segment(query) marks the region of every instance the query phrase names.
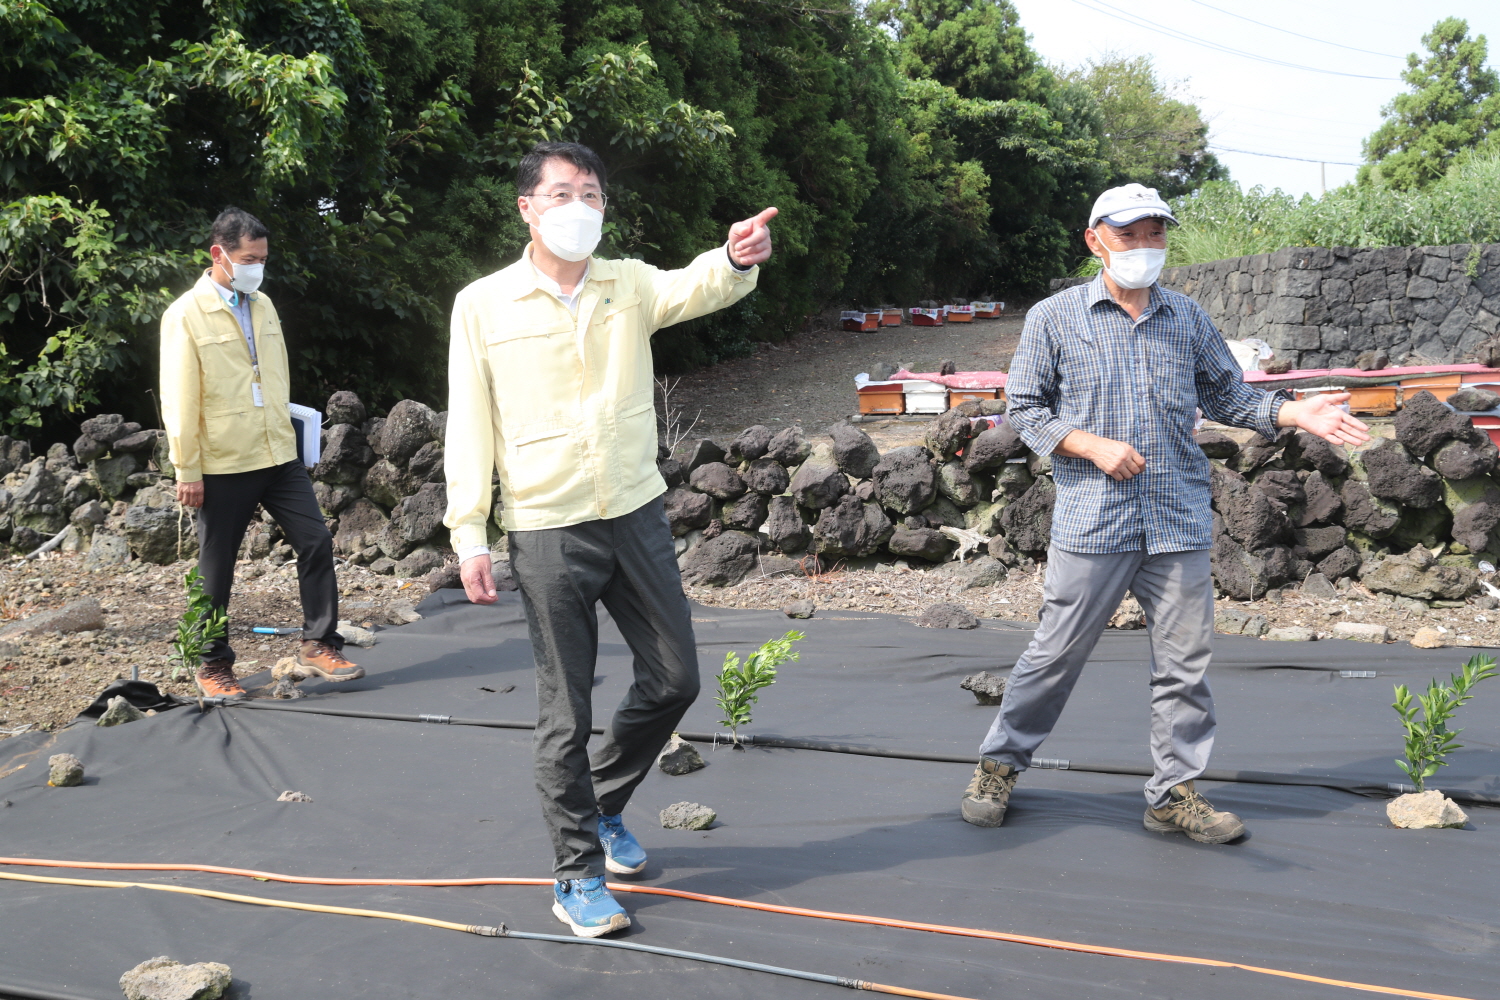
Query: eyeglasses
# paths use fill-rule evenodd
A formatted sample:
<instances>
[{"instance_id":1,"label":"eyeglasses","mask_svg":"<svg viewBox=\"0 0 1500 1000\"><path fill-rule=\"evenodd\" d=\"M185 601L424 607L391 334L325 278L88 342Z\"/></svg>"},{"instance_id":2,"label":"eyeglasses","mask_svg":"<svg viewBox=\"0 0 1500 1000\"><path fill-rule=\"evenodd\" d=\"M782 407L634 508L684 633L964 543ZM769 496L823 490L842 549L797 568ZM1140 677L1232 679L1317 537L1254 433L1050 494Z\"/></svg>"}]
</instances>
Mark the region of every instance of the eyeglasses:
<instances>
[{"instance_id":1,"label":"eyeglasses","mask_svg":"<svg viewBox=\"0 0 1500 1000\"><path fill-rule=\"evenodd\" d=\"M587 192L581 195L570 192L558 192L553 194L539 193L533 193L525 196L531 198L550 201L555 205L567 204L575 200L581 199L586 206L602 211L606 206L608 201L607 196L598 192Z\"/></svg>"}]
</instances>

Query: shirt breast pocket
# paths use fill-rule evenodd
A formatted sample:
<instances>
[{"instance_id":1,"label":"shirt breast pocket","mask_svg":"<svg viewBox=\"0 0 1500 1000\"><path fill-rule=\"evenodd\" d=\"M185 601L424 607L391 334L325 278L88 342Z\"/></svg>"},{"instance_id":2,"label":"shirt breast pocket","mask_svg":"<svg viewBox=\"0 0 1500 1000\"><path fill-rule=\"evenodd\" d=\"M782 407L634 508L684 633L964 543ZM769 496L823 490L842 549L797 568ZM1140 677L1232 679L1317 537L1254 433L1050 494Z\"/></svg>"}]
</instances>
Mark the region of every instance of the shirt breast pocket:
<instances>
[{"instance_id":1,"label":"shirt breast pocket","mask_svg":"<svg viewBox=\"0 0 1500 1000\"><path fill-rule=\"evenodd\" d=\"M1190 350L1178 356L1168 347L1158 346L1151 353L1152 368L1151 379L1153 396L1162 408L1175 412L1188 412L1197 408L1198 404L1194 369Z\"/></svg>"}]
</instances>

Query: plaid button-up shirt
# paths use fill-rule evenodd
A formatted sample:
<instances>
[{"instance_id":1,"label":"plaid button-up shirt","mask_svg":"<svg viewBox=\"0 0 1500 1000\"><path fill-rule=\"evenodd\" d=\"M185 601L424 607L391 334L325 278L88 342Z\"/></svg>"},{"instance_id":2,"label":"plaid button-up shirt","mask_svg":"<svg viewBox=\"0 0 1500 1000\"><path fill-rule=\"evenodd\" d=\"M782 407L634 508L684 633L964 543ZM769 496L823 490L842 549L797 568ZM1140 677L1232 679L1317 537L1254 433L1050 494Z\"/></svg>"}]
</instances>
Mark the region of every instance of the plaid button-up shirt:
<instances>
[{"instance_id":1,"label":"plaid button-up shirt","mask_svg":"<svg viewBox=\"0 0 1500 1000\"><path fill-rule=\"evenodd\" d=\"M1185 295L1152 285L1148 307L1135 321L1113 300L1100 276L1087 285L1070 288L1038 304L1029 313L1007 382L1008 416L1023 441L1038 454L1051 455L1057 492L1051 542L1067 552L1108 553L1145 550L1149 554L1205 549L1211 547L1210 464L1193 437L1197 408L1220 423L1250 428L1273 439L1282 397L1247 385L1224 340L1201 307ZM1130 444L1145 458L1145 471L1127 481L1115 481L1088 460L1052 454L1074 429Z\"/></svg>"}]
</instances>

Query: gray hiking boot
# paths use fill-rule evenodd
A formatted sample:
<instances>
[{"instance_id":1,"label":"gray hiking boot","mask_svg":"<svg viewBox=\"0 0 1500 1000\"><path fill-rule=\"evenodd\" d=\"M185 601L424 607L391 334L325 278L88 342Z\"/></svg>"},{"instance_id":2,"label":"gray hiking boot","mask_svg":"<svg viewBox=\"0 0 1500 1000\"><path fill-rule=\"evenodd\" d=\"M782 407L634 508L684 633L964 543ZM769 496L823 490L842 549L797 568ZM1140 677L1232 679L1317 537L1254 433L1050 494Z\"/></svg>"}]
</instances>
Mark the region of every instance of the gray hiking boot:
<instances>
[{"instance_id":1,"label":"gray hiking boot","mask_svg":"<svg viewBox=\"0 0 1500 1000\"><path fill-rule=\"evenodd\" d=\"M1147 808L1144 817L1145 830L1161 833L1182 832L1195 841L1208 844L1223 844L1243 836L1246 832L1245 826L1238 816L1230 812L1217 810L1202 796L1196 792L1194 781L1188 781L1171 788L1169 802L1162 808Z\"/></svg>"},{"instance_id":2,"label":"gray hiking boot","mask_svg":"<svg viewBox=\"0 0 1500 1000\"><path fill-rule=\"evenodd\" d=\"M961 816L967 823L982 827L997 827L1002 824L1011 794L1019 775L1018 771L1008 765L987 757L982 757L961 802Z\"/></svg>"}]
</instances>

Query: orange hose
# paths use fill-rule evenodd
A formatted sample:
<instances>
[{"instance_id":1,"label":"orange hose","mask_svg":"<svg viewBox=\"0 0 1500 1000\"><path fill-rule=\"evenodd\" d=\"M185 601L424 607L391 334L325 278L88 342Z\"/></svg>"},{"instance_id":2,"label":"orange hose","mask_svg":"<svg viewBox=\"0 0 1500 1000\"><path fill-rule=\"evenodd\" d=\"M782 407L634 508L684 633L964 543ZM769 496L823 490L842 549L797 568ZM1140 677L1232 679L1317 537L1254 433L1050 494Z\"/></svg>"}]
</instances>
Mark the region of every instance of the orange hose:
<instances>
[{"instance_id":1,"label":"orange hose","mask_svg":"<svg viewBox=\"0 0 1500 1000\"><path fill-rule=\"evenodd\" d=\"M1105 956L1233 969L1318 984L1424 1000L1474 1000L1469 998L1320 977L1302 973L1212 959L1110 947L996 931L780 905L653 886L609 883L611 891L665 896L774 913L991 940ZM82 869L177 871L192 871L248 877L261 880L313 885L448 887L495 885L553 885L552 878L384 879L338 879L290 875L213 865L157 863L125 864L0 857L0 864ZM914 992L900 995L935 997L940 995Z\"/></svg>"}]
</instances>

